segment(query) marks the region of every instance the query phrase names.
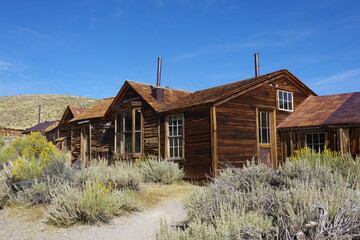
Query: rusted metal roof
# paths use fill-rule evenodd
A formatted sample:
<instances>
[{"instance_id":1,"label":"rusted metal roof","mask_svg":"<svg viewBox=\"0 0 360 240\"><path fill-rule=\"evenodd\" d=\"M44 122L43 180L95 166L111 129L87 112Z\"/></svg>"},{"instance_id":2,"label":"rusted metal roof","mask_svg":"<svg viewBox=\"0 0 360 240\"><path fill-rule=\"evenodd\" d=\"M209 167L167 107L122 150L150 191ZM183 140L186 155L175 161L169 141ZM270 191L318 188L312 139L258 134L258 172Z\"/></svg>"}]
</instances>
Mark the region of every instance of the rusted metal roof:
<instances>
[{"instance_id":1,"label":"rusted metal roof","mask_svg":"<svg viewBox=\"0 0 360 240\"><path fill-rule=\"evenodd\" d=\"M97 118L102 118L108 109L114 99L114 97L110 97L112 98L106 98L102 100L92 107L79 114L71 120L69 122L79 121L81 120Z\"/></svg>"},{"instance_id":2,"label":"rusted metal roof","mask_svg":"<svg viewBox=\"0 0 360 240\"><path fill-rule=\"evenodd\" d=\"M165 107L160 110L160 112L164 112L173 110L180 109L197 106L198 105L214 103L220 101L245 90L251 88L255 87L261 83L265 81L277 78L277 77L285 75L297 80L298 83L308 92L313 95L317 95L316 94L286 69L283 69L278 71L256 77L232 83L203 90L195 92L181 99L176 102Z\"/></svg>"},{"instance_id":3,"label":"rusted metal roof","mask_svg":"<svg viewBox=\"0 0 360 240\"><path fill-rule=\"evenodd\" d=\"M74 117L76 117L82 113L87 109L82 107L69 106L69 108L71 111Z\"/></svg>"},{"instance_id":4,"label":"rusted metal roof","mask_svg":"<svg viewBox=\"0 0 360 240\"><path fill-rule=\"evenodd\" d=\"M338 94L334 95L320 96L311 96L298 106L294 113L287 117L282 123L278 125L278 128L283 129L287 128L310 127L340 125L360 125L360 92L356 92L354 93Z\"/></svg>"},{"instance_id":5,"label":"rusted metal roof","mask_svg":"<svg viewBox=\"0 0 360 240\"><path fill-rule=\"evenodd\" d=\"M59 121L47 121L40 123L35 125L35 126L28 128L24 131L21 133L26 134L32 132L34 132L39 131L43 133L48 128L51 126L56 124L57 125Z\"/></svg>"},{"instance_id":6,"label":"rusted metal roof","mask_svg":"<svg viewBox=\"0 0 360 240\"><path fill-rule=\"evenodd\" d=\"M192 93L191 91L188 91L176 89L165 87L161 87L149 84L126 80L126 81L144 100L156 111L157 111L172 103L173 103ZM163 103L159 103L152 95L152 89L154 88L160 88L164 89L164 101Z\"/></svg>"}]
</instances>

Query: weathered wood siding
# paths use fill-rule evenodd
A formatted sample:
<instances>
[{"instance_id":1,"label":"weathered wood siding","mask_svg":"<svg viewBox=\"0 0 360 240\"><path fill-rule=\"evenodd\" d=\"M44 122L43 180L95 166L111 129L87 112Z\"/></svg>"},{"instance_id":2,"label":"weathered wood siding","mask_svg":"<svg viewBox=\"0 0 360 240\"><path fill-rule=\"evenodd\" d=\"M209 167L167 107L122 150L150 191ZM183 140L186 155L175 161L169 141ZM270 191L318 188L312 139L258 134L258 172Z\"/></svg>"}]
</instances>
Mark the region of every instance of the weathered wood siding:
<instances>
[{"instance_id":1,"label":"weathered wood siding","mask_svg":"<svg viewBox=\"0 0 360 240\"><path fill-rule=\"evenodd\" d=\"M0 126L0 136L22 136L22 131L24 130L11 129L5 128L1 128Z\"/></svg>"},{"instance_id":2,"label":"weathered wood siding","mask_svg":"<svg viewBox=\"0 0 360 240\"><path fill-rule=\"evenodd\" d=\"M152 109L150 105L139 96L134 90L130 88L126 93L121 102L116 103L115 105L120 107L126 104L126 102L133 101L137 101L141 102L141 111L143 120L142 143L142 150L143 148L142 155L151 155L158 156L159 143L158 124L158 115L155 110ZM110 118L115 122L115 115L117 112ZM125 106L123 109L124 110L128 109ZM114 137L113 139L113 145L114 143ZM121 156L117 156L118 157L122 158Z\"/></svg>"},{"instance_id":3,"label":"weathered wood siding","mask_svg":"<svg viewBox=\"0 0 360 240\"><path fill-rule=\"evenodd\" d=\"M293 96L295 109L303 101L307 98L307 95L300 90L291 82L285 78L271 82L272 86L265 84L256 89L242 95L220 105L216 107L217 127L217 147L219 170L227 164L231 164L236 167L242 167L247 160L258 159L257 152L257 138L256 115L256 108L262 109L271 108L276 109L276 125L282 122L291 112L283 111L277 109L277 90L281 90L293 92ZM277 162L283 161L283 157L281 153L282 147L279 134L277 134ZM275 88L276 84L279 87Z\"/></svg>"},{"instance_id":4,"label":"weathered wood siding","mask_svg":"<svg viewBox=\"0 0 360 240\"><path fill-rule=\"evenodd\" d=\"M184 178L191 179L204 179L208 176L212 176L211 169L212 164L211 157L211 135L210 131L211 127L210 122L210 113L209 108L198 109L198 110L175 113L176 114L184 113L184 158L179 160L174 160L177 162L184 168L185 174ZM165 120L167 116L173 114L169 114L160 117L161 126L161 154L164 159L165 157L165 145L166 137L165 130Z\"/></svg>"}]
</instances>

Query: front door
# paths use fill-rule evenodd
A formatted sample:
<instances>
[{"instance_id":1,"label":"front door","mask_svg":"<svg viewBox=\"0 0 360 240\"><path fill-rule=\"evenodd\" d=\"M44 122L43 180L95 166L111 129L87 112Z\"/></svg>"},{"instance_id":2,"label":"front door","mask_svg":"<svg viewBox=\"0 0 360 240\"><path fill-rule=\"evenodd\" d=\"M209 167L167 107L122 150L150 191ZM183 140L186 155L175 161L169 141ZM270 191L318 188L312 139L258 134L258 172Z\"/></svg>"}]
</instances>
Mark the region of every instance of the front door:
<instances>
[{"instance_id":1,"label":"front door","mask_svg":"<svg viewBox=\"0 0 360 240\"><path fill-rule=\"evenodd\" d=\"M81 163L82 167L84 167L88 165L90 161L90 124L86 124L81 126Z\"/></svg>"},{"instance_id":2,"label":"front door","mask_svg":"<svg viewBox=\"0 0 360 240\"><path fill-rule=\"evenodd\" d=\"M263 163L271 166L276 167L276 146L275 123L275 110L271 111L265 110L258 110L257 116L258 140L258 153L259 163Z\"/></svg>"}]
</instances>

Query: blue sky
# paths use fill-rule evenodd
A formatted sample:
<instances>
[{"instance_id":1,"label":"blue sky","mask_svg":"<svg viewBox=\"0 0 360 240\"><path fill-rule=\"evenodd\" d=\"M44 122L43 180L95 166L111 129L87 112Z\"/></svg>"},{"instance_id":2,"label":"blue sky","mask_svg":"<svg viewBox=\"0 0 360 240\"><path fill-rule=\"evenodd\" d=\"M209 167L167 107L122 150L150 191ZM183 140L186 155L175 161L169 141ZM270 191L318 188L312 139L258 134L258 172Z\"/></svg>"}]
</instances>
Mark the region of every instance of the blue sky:
<instances>
[{"instance_id":1,"label":"blue sky","mask_svg":"<svg viewBox=\"0 0 360 240\"><path fill-rule=\"evenodd\" d=\"M260 52L260 72L263 74L286 68L320 95L360 91L360 1L356 0L277 1L213 0L117 0L65 0L59 1L21 0L0 0L0 96L23 94L67 94L98 98L110 97L116 94L126 79L155 84L157 57L163 56L162 85L193 91L241 80L254 76L253 52Z\"/></svg>"}]
</instances>

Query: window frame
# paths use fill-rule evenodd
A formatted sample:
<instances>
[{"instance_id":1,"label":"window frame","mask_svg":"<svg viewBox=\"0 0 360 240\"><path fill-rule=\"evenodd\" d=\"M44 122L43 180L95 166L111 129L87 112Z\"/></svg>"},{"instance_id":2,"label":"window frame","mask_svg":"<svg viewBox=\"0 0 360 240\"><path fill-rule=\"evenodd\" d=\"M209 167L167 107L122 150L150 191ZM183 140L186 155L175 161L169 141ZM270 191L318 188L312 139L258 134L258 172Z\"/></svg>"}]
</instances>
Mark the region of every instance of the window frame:
<instances>
[{"instance_id":1,"label":"window frame","mask_svg":"<svg viewBox=\"0 0 360 240\"><path fill-rule=\"evenodd\" d=\"M293 112L294 112L294 107L295 109L294 102L294 93L289 91L281 90L277 90L277 109L282 111ZM290 102L292 106L291 109L283 108L285 107L281 108L280 100L281 101L285 102L285 100L288 104ZM284 99L284 96L281 100L280 97L280 92L283 93L290 94L291 96L291 101L287 100ZM285 105L284 103L283 106Z\"/></svg>"},{"instance_id":2,"label":"window frame","mask_svg":"<svg viewBox=\"0 0 360 240\"><path fill-rule=\"evenodd\" d=\"M182 113L180 114L175 114L166 116L165 124L166 140L165 139L166 149L165 153L166 155L166 159L176 160L177 159L184 159L185 155L185 121L184 114ZM182 128L182 135L180 136L169 136L169 118L175 116L181 116ZM181 148L181 156L175 157L171 157L170 154L170 147L171 149L170 142L170 138L178 138L180 137L182 141Z\"/></svg>"},{"instance_id":3,"label":"window frame","mask_svg":"<svg viewBox=\"0 0 360 240\"><path fill-rule=\"evenodd\" d=\"M271 116L271 112L265 111L258 110L258 128L259 144L263 145L267 145L271 144L271 121L270 123ZM266 116L267 120L264 120L267 122L267 126L262 126L262 118L261 116L263 113L267 115ZM262 135L262 130L264 130L265 129L267 133L267 142L263 142Z\"/></svg>"},{"instance_id":4,"label":"window frame","mask_svg":"<svg viewBox=\"0 0 360 240\"><path fill-rule=\"evenodd\" d=\"M327 147L328 143L327 136L327 132L307 132L309 133L305 133L305 146L310 148L314 150L319 153L322 153L321 148L322 144L324 146L324 150L326 145ZM312 143L310 147L307 138L308 140L308 135L312 135ZM317 134L318 136L318 143L314 143L314 135ZM320 134L323 134L324 136L324 143L321 143L320 140ZM312 147L316 145L320 146L319 147L318 149L314 149L316 148Z\"/></svg>"},{"instance_id":5,"label":"window frame","mask_svg":"<svg viewBox=\"0 0 360 240\"><path fill-rule=\"evenodd\" d=\"M141 155L143 152L143 115L141 109L141 107L135 107L128 109L124 109L124 110L116 113L115 116L115 144L114 142L115 150L115 155L119 156L120 155ZM125 134L131 132L131 152L126 152L125 145ZM125 129L124 113L128 113L131 114L131 131ZM136 153L136 133L140 133L140 151ZM140 128L138 131L136 128L136 111L140 111ZM119 129L119 125L120 123L120 127Z\"/></svg>"}]
</instances>

